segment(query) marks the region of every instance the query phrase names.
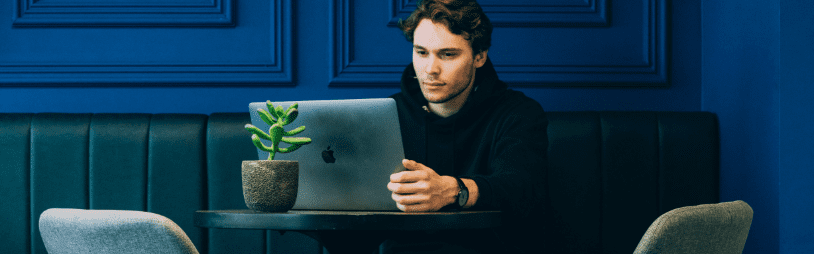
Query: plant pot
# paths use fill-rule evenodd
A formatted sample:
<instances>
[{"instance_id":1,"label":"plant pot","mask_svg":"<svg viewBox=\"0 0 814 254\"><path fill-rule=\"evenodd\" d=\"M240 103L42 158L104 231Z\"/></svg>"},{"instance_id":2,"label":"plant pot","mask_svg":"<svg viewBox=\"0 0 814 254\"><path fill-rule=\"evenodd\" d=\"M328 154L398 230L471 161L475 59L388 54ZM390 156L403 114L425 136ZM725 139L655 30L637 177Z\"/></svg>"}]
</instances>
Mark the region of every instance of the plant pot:
<instances>
[{"instance_id":1,"label":"plant pot","mask_svg":"<svg viewBox=\"0 0 814 254\"><path fill-rule=\"evenodd\" d=\"M294 205L297 198L299 167L297 161L265 160L248 160L242 162L242 180L244 200L248 208L256 211L267 212L285 212L291 209Z\"/></svg>"}]
</instances>

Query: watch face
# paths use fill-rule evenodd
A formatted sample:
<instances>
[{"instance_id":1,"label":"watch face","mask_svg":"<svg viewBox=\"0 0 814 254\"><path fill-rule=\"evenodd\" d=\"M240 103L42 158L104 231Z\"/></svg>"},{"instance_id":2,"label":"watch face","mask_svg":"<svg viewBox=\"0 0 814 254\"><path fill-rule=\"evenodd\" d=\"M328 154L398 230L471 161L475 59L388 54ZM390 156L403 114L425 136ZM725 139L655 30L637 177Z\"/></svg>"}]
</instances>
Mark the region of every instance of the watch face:
<instances>
[{"instance_id":1,"label":"watch face","mask_svg":"<svg viewBox=\"0 0 814 254\"><path fill-rule=\"evenodd\" d=\"M462 191L461 193L460 191L458 198L458 202L459 206L463 207L465 205L468 200L468 192Z\"/></svg>"}]
</instances>

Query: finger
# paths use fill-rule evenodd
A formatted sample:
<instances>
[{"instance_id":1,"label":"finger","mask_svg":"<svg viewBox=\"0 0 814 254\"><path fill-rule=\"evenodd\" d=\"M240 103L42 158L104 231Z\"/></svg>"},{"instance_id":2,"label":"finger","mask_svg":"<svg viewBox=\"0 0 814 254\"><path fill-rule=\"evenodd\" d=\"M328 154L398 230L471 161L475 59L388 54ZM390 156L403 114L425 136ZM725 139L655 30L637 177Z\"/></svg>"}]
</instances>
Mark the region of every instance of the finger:
<instances>
[{"instance_id":1,"label":"finger","mask_svg":"<svg viewBox=\"0 0 814 254\"><path fill-rule=\"evenodd\" d=\"M403 194L407 194L422 193L427 192L428 186L427 182L419 182L415 183L388 183L388 190L394 193Z\"/></svg>"},{"instance_id":2,"label":"finger","mask_svg":"<svg viewBox=\"0 0 814 254\"><path fill-rule=\"evenodd\" d=\"M403 162L402 164L397 165L392 174L401 173L399 172L407 171L406 167L403 166Z\"/></svg>"},{"instance_id":3,"label":"finger","mask_svg":"<svg viewBox=\"0 0 814 254\"><path fill-rule=\"evenodd\" d=\"M429 199L427 195L420 195L416 194L404 195L393 193L391 196L392 199L398 203L396 204L407 205L414 205L427 203Z\"/></svg>"},{"instance_id":4,"label":"finger","mask_svg":"<svg viewBox=\"0 0 814 254\"><path fill-rule=\"evenodd\" d=\"M387 185L388 190L394 193L403 194L411 194L416 193L414 188L410 186L404 186L408 184L409 183L392 183L392 182Z\"/></svg>"},{"instance_id":5,"label":"finger","mask_svg":"<svg viewBox=\"0 0 814 254\"><path fill-rule=\"evenodd\" d=\"M395 174L391 174L390 179L391 182L396 183L411 183L427 179L429 175L426 171L407 171Z\"/></svg>"},{"instance_id":6,"label":"finger","mask_svg":"<svg viewBox=\"0 0 814 254\"><path fill-rule=\"evenodd\" d=\"M390 175L390 182L395 183L399 183L406 182L403 175L406 172L402 172L400 173L395 173Z\"/></svg>"},{"instance_id":7,"label":"finger","mask_svg":"<svg viewBox=\"0 0 814 254\"><path fill-rule=\"evenodd\" d=\"M406 206L401 204L396 203L398 209L404 212L408 212L406 210Z\"/></svg>"},{"instance_id":8,"label":"finger","mask_svg":"<svg viewBox=\"0 0 814 254\"><path fill-rule=\"evenodd\" d=\"M424 165L415 161L406 159L403 159L402 163L405 168L409 170L432 170L428 167L427 167Z\"/></svg>"}]
</instances>

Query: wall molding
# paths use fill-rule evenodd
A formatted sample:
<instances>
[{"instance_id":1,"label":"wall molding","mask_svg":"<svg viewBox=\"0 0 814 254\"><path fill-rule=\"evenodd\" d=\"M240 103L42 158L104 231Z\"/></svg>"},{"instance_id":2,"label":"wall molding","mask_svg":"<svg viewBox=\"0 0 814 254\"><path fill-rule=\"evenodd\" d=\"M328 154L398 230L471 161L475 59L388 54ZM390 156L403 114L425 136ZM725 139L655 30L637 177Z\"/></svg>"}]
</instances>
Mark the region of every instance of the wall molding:
<instances>
[{"instance_id":1,"label":"wall molding","mask_svg":"<svg viewBox=\"0 0 814 254\"><path fill-rule=\"evenodd\" d=\"M351 28L351 9L350 7L352 0L333 0L331 8L329 20L333 21L333 26L330 27L330 36L333 46L329 49L330 61L330 86L355 86L360 85L364 86L377 85L382 85L389 86L398 81L402 71L405 67L405 63L391 63L387 64L377 63L364 63L354 62L352 58L354 52L351 47L354 34Z\"/></svg>"},{"instance_id":2,"label":"wall molding","mask_svg":"<svg viewBox=\"0 0 814 254\"><path fill-rule=\"evenodd\" d=\"M151 26L235 26L234 0L176 0L157 3L146 3L136 0L111 2L102 0L77 2L64 0L14 0L14 12L12 24L16 27L34 26L65 27L100 26L133 26L138 27Z\"/></svg>"},{"instance_id":3,"label":"wall molding","mask_svg":"<svg viewBox=\"0 0 814 254\"><path fill-rule=\"evenodd\" d=\"M269 33L273 57L266 62L228 63L179 63L140 64L79 63L75 64L9 63L0 63L0 86L58 86L62 87L79 86L217 86L264 86L273 85L288 86L293 85L292 68L293 51L292 46L292 13L290 0L279 0L272 3L270 19L272 29Z\"/></svg>"},{"instance_id":4,"label":"wall molding","mask_svg":"<svg viewBox=\"0 0 814 254\"><path fill-rule=\"evenodd\" d=\"M557 86L595 86L658 87L669 86L668 77L668 59L667 0L642 0L646 3L645 13L647 24L643 24L645 32L642 39L647 42L642 51L647 52L641 65L546 65L495 63L495 67L502 80L514 86L546 87ZM330 19L334 22L330 36L334 45L331 49L331 86L373 86L398 87L401 75L407 63L366 63L354 61L353 57L355 53L351 46L354 35L350 28L352 20L352 0L333 0ZM392 0L402 3L406 0Z\"/></svg>"},{"instance_id":5,"label":"wall molding","mask_svg":"<svg viewBox=\"0 0 814 254\"><path fill-rule=\"evenodd\" d=\"M560 0L553 3L549 1L538 1L543 3L523 4L517 3L509 5L504 5L507 1L496 2L498 1L479 1L480 5L494 26L519 27L545 27L549 26L560 27L568 26L587 27L609 26L610 22L610 15L607 0ZM387 25L396 28L399 20L407 18L416 8L417 0L390 0L391 10L391 18Z\"/></svg>"}]
</instances>

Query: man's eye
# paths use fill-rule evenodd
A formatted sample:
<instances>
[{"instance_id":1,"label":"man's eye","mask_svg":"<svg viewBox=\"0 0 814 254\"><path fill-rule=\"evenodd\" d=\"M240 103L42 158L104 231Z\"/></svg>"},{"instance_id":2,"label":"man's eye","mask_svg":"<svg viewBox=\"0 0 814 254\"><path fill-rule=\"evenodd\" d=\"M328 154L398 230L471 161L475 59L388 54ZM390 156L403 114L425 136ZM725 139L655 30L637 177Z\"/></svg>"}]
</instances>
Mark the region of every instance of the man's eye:
<instances>
[{"instance_id":1,"label":"man's eye","mask_svg":"<svg viewBox=\"0 0 814 254\"><path fill-rule=\"evenodd\" d=\"M442 55L441 53L442 58L452 58L456 56L458 54L454 53L443 53Z\"/></svg>"},{"instance_id":2,"label":"man's eye","mask_svg":"<svg viewBox=\"0 0 814 254\"><path fill-rule=\"evenodd\" d=\"M417 54L421 55L425 55L428 53L426 51L422 51L418 50L420 51L416 51Z\"/></svg>"}]
</instances>

